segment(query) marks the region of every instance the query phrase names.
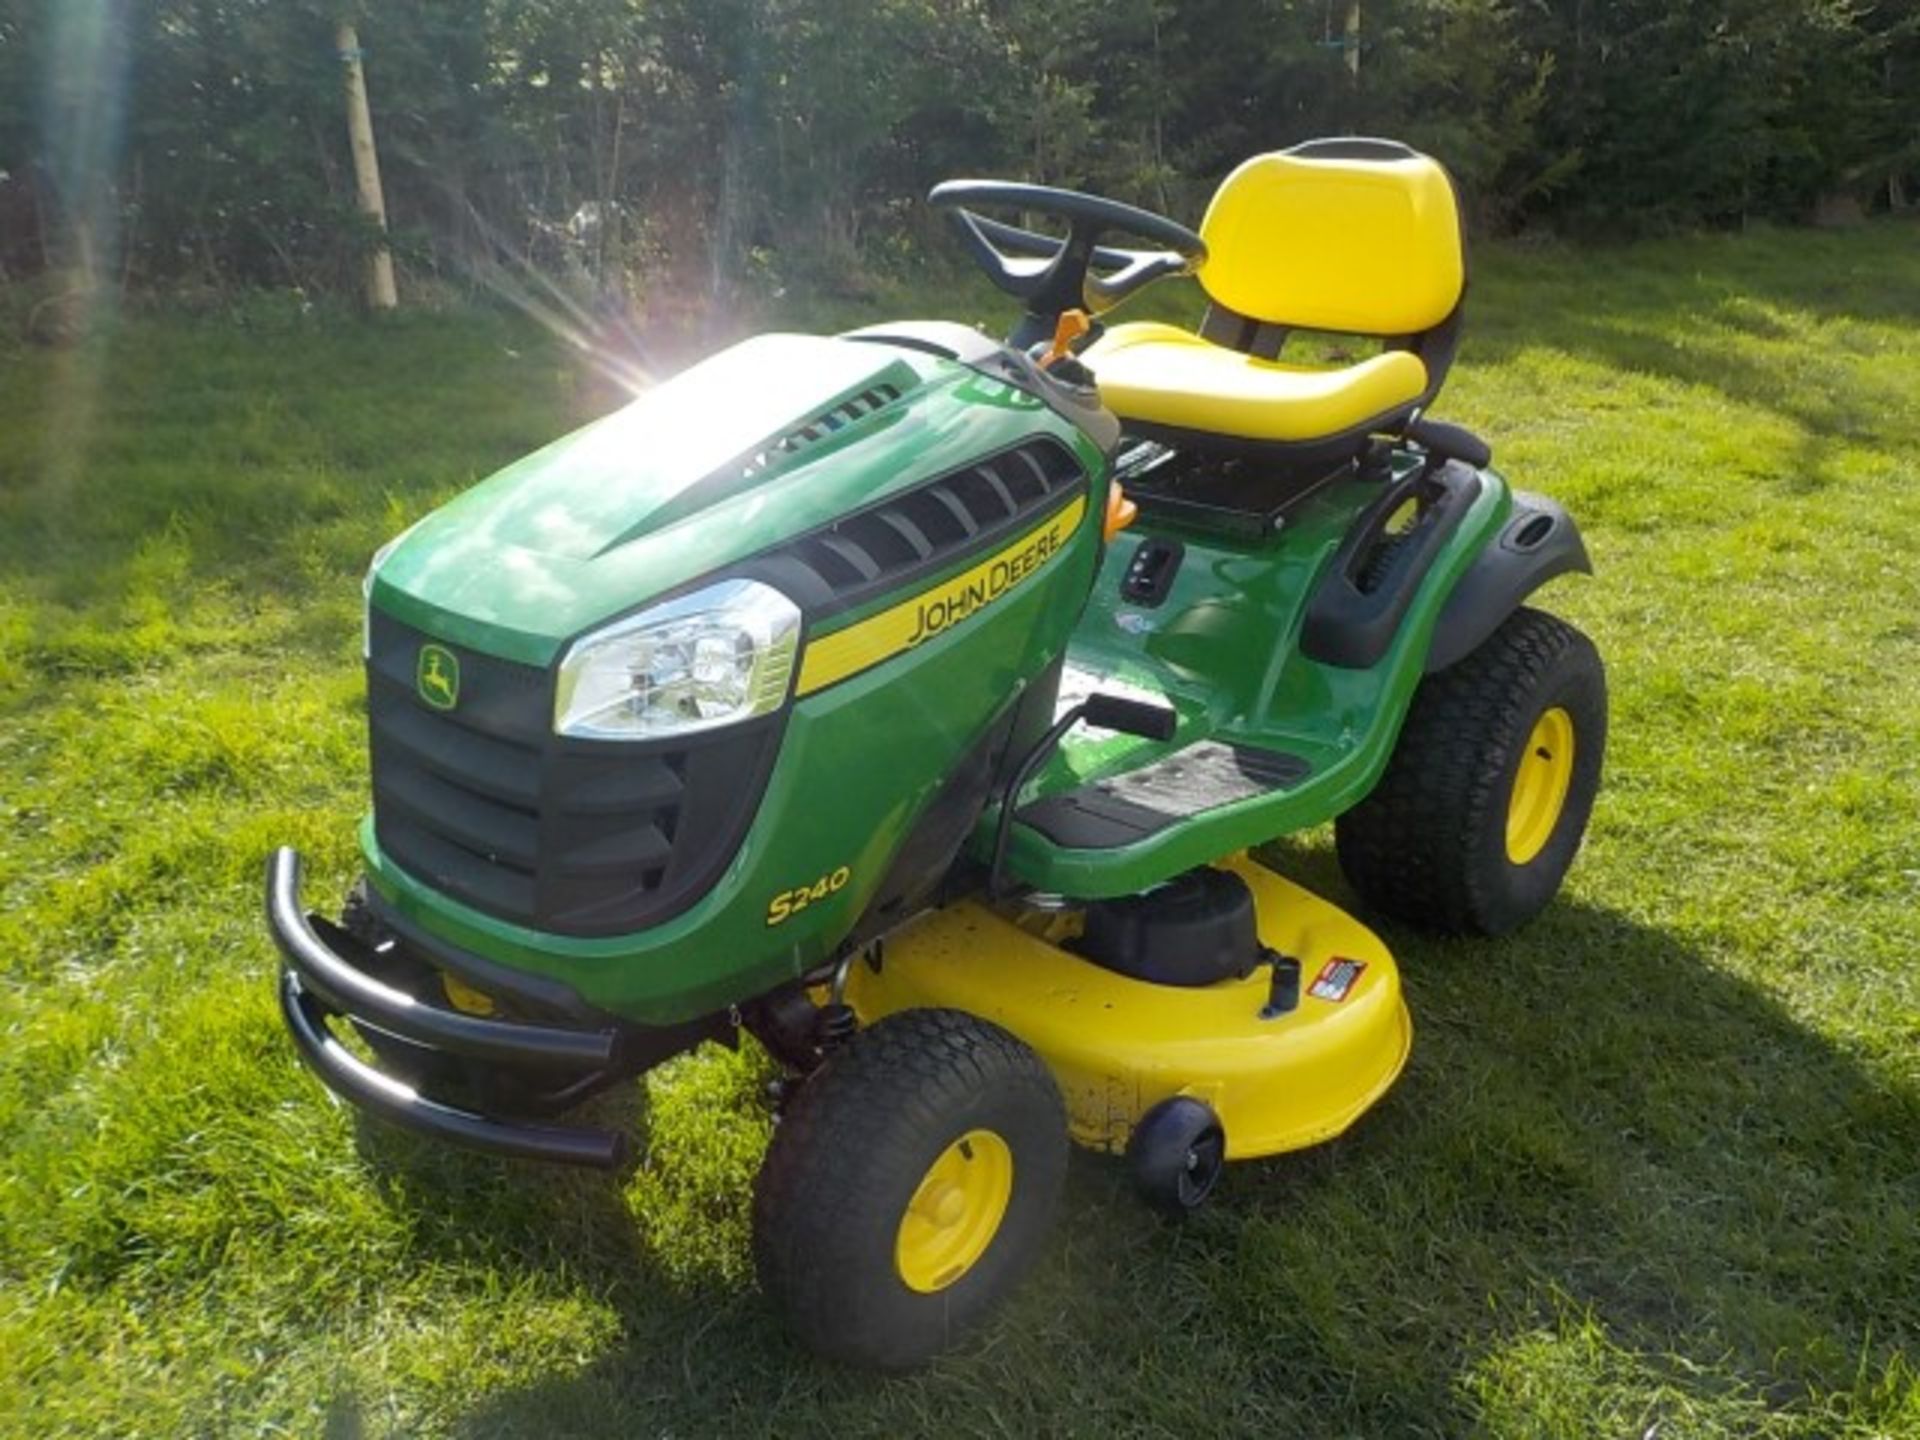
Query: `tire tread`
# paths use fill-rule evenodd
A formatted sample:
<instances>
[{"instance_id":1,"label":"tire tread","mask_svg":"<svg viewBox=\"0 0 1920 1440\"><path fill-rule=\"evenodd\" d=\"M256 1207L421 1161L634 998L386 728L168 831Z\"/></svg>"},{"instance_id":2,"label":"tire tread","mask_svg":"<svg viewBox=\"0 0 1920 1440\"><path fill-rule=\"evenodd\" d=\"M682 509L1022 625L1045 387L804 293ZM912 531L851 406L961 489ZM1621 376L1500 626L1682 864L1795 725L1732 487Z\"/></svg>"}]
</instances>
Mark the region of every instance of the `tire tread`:
<instances>
[{"instance_id":1,"label":"tire tread","mask_svg":"<svg viewBox=\"0 0 1920 1440\"><path fill-rule=\"evenodd\" d=\"M960 1011L919 1008L895 1014L860 1032L806 1081L782 1118L754 1189L753 1257L763 1288L780 1304L799 1339L823 1353L882 1368L904 1368L928 1359L927 1335L896 1313L903 1286L874 1283L850 1293L849 1278L871 1264L875 1233L884 1235L889 1259L900 1216L891 1196L872 1194L862 1182L873 1172L918 1174L937 1151L950 1142L954 1115L967 1113L983 1094L1035 1107L1057 1139L1057 1150L1040 1164L1041 1211L1050 1214L1066 1164L1065 1111L1051 1075L1035 1052L999 1026ZM1044 1233L1011 1234L1023 1178L1017 1165L1015 1200L987 1255L943 1296L969 1287L990 1266L1008 1284L1030 1259ZM954 1305L949 1330L957 1330L994 1296L982 1293L974 1305Z\"/></svg>"},{"instance_id":2,"label":"tire tread","mask_svg":"<svg viewBox=\"0 0 1920 1440\"><path fill-rule=\"evenodd\" d=\"M1504 851L1496 864L1486 862L1481 845L1492 825L1503 831L1514 749L1526 742L1541 688L1565 677L1599 686L1599 715L1578 733L1581 746L1605 746L1604 671L1593 643L1573 625L1545 612L1521 606L1477 649L1452 666L1422 680L1386 770L1369 797L1336 821L1336 845L1343 872L1368 903L1393 916L1446 933L1500 934L1531 915L1533 907L1516 905ZM1583 794L1578 779L1567 803L1572 845L1554 841L1548 863L1571 864L1599 776L1596 762Z\"/></svg>"}]
</instances>

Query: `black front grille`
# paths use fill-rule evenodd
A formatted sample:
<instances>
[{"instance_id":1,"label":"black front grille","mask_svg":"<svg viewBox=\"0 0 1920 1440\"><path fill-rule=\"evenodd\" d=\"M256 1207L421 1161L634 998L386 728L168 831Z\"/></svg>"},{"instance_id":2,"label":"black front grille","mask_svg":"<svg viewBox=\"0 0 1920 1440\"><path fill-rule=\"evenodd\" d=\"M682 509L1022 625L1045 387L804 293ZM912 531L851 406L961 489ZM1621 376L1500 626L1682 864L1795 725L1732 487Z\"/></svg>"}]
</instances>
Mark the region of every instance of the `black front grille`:
<instances>
[{"instance_id":1,"label":"black front grille","mask_svg":"<svg viewBox=\"0 0 1920 1440\"><path fill-rule=\"evenodd\" d=\"M937 569L971 551L1011 537L1026 524L1037 521L1085 481L1085 471L1070 450L1053 439L1039 437L802 535L782 546L779 552L803 563L833 597L823 613L850 607L905 582L918 572Z\"/></svg>"},{"instance_id":2,"label":"black front grille","mask_svg":"<svg viewBox=\"0 0 1920 1440\"><path fill-rule=\"evenodd\" d=\"M381 849L395 864L434 888L491 915L554 933L588 935L621 933L661 922L702 895L733 855L758 804L779 738L778 716L674 741L611 742L562 739L551 732L553 674L437 640L376 610L372 617L368 703L375 829ZM430 642L444 645L459 662L459 702L445 712L426 705L415 688L420 647Z\"/></svg>"}]
</instances>

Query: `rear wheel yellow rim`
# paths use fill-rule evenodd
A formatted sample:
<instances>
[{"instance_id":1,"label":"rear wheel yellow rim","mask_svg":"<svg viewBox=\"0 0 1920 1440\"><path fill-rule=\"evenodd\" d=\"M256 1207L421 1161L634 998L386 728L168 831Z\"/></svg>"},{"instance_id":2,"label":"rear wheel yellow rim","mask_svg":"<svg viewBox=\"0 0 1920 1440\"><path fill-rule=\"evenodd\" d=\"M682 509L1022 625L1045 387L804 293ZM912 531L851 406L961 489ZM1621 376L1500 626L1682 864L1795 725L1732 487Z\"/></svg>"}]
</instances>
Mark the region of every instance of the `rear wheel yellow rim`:
<instances>
[{"instance_id":1,"label":"rear wheel yellow rim","mask_svg":"<svg viewBox=\"0 0 1920 1440\"><path fill-rule=\"evenodd\" d=\"M934 1293L951 1285L964 1276L986 1251L999 1229L1009 1205L1013 1181L1013 1158L1007 1142L990 1130L974 1129L952 1142L929 1167L902 1216L896 1241L896 1267L903 1282L918 1293Z\"/></svg>"},{"instance_id":2,"label":"rear wheel yellow rim","mask_svg":"<svg viewBox=\"0 0 1920 1440\"><path fill-rule=\"evenodd\" d=\"M1575 737L1572 717L1566 709L1557 706L1545 710L1534 724L1521 759L1511 794L1506 827L1506 847L1509 860L1516 865L1529 863L1546 847L1558 824L1570 786L1574 767Z\"/></svg>"}]
</instances>

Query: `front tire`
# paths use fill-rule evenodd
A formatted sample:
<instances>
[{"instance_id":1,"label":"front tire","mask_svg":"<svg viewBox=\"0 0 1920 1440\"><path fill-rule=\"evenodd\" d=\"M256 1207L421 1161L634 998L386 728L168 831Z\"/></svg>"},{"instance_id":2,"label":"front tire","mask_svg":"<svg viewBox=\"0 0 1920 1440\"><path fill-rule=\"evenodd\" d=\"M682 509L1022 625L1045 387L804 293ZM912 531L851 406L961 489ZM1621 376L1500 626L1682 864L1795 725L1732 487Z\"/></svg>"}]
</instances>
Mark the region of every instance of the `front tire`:
<instances>
[{"instance_id":1,"label":"front tire","mask_svg":"<svg viewBox=\"0 0 1920 1440\"><path fill-rule=\"evenodd\" d=\"M955 1010L904 1011L860 1032L807 1079L782 1117L756 1185L753 1220L755 1258L760 1281L802 1342L825 1356L889 1371L920 1365L941 1351L1014 1285L1035 1259L1051 1222L1067 1165L1066 1116L1057 1088L1037 1054L998 1026Z\"/></svg>"},{"instance_id":2,"label":"front tire","mask_svg":"<svg viewBox=\"0 0 1920 1440\"><path fill-rule=\"evenodd\" d=\"M1445 933L1504 934L1531 919L1554 898L1582 842L1600 781L1607 729L1605 669L1592 642L1576 628L1544 612L1521 607L1468 656L1420 683L1386 772L1370 796L1336 822L1336 843L1343 872L1368 904L1394 917Z\"/></svg>"}]
</instances>

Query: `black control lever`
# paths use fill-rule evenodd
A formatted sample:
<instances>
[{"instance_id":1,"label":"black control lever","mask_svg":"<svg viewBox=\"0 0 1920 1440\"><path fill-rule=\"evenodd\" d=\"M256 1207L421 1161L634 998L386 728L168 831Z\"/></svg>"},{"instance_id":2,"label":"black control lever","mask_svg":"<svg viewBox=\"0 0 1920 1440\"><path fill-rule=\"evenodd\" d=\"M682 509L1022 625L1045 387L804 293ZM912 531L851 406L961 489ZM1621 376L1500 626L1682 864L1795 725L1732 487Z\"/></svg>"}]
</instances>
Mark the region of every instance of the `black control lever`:
<instances>
[{"instance_id":1,"label":"black control lever","mask_svg":"<svg viewBox=\"0 0 1920 1440\"><path fill-rule=\"evenodd\" d=\"M1178 715L1172 707L1095 693L1066 711L1027 753L1002 790L987 885L989 897L998 898L1003 892L1002 872L1017 797L1026 784L1051 755L1065 734L1083 719L1093 726L1157 741L1172 740L1177 727Z\"/></svg>"},{"instance_id":2,"label":"black control lever","mask_svg":"<svg viewBox=\"0 0 1920 1440\"><path fill-rule=\"evenodd\" d=\"M1173 739L1177 725L1177 712L1168 706L1096 693L1091 695L1077 708L1080 717L1092 726L1162 742Z\"/></svg>"}]
</instances>

